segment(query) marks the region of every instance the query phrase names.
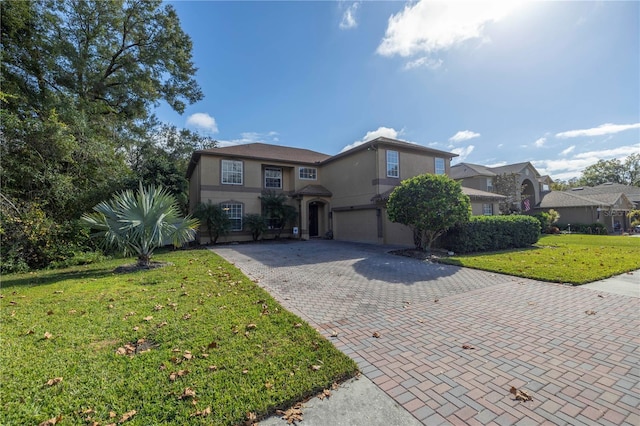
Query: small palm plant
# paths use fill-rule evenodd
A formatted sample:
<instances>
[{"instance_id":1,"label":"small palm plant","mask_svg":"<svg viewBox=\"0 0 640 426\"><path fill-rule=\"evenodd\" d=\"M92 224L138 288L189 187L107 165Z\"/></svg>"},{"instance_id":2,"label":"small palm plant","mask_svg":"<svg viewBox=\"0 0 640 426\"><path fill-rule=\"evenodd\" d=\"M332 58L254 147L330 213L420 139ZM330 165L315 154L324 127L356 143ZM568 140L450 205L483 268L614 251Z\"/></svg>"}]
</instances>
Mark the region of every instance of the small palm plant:
<instances>
[{"instance_id":1,"label":"small palm plant","mask_svg":"<svg viewBox=\"0 0 640 426\"><path fill-rule=\"evenodd\" d=\"M155 249L171 243L177 247L194 239L199 222L189 216L182 218L176 198L166 190L161 187L150 186L145 188L140 184L139 188L135 193L131 190L125 190L115 195L111 200L101 202L93 208L94 212L82 216L81 221L84 225L99 231L94 236L103 238L103 244L106 248L115 250L125 255L138 254L138 265L142 267L149 267L152 254Z\"/></svg>"},{"instance_id":2,"label":"small palm plant","mask_svg":"<svg viewBox=\"0 0 640 426\"><path fill-rule=\"evenodd\" d=\"M228 234L231 228L231 221L226 212L218 205L213 204L209 202L210 203L200 203L195 207L194 216L198 218L207 228L210 244L215 244L220 236Z\"/></svg>"}]
</instances>

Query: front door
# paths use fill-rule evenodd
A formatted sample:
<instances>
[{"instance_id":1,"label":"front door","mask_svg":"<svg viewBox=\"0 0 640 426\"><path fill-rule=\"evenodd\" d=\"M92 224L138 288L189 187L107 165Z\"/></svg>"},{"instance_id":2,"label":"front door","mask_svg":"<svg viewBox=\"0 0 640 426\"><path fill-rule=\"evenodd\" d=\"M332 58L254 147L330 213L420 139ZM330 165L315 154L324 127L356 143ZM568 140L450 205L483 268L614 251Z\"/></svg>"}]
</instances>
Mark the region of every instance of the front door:
<instances>
[{"instance_id":1,"label":"front door","mask_svg":"<svg viewBox=\"0 0 640 426\"><path fill-rule=\"evenodd\" d=\"M318 237L318 204L314 202L309 205L309 237Z\"/></svg>"}]
</instances>

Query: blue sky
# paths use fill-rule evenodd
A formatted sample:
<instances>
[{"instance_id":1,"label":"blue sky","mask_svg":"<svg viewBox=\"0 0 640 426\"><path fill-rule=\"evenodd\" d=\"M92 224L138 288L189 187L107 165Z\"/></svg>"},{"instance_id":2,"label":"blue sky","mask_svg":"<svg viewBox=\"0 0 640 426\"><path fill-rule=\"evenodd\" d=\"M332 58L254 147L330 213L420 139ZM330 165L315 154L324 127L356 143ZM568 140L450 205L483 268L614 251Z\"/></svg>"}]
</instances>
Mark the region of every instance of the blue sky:
<instances>
[{"instance_id":1,"label":"blue sky","mask_svg":"<svg viewBox=\"0 0 640 426\"><path fill-rule=\"evenodd\" d=\"M376 136L387 136L459 154L458 161L494 166L530 160L541 174L549 174L555 179L578 177L583 169L601 159L621 159L640 150L640 2L431 2L271 1L253 2L173 1L183 28L193 39L193 55L198 71L196 77L206 97L180 115L161 105L156 112L158 119L214 137L222 146L241 143L260 142L310 149L332 155Z\"/></svg>"}]
</instances>

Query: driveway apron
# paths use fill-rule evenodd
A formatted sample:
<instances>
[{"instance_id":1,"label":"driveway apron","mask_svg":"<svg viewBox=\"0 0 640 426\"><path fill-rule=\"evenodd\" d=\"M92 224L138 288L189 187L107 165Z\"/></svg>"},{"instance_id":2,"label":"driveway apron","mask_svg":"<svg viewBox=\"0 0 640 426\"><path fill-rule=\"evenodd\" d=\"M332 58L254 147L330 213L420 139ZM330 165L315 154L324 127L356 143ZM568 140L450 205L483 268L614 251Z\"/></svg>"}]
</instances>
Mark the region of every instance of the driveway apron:
<instances>
[{"instance_id":1,"label":"driveway apron","mask_svg":"<svg viewBox=\"0 0 640 426\"><path fill-rule=\"evenodd\" d=\"M590 289L543 282L446 265L440 265L387 253L392 247L322 240L294 242L289 241L217 246L212 249L268 291L286 308L307 321L359 364L362 373L424 424L496 424L500 425L571 424L640 425L640 299ZM534 398L530 401L515 400L510 387L525 391Z\"/></svg>"}]
</instances>

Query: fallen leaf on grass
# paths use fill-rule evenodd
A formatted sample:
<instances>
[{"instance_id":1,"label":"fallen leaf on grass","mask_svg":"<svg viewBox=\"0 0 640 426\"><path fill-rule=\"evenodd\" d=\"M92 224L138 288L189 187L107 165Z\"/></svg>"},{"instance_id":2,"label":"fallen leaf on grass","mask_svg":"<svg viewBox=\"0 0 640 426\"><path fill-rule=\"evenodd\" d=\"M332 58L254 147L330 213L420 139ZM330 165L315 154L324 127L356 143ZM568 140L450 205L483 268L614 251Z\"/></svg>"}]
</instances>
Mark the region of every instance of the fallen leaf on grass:
<instances>
[{"instance_id":1,"label":"fallen leaf on grass","mask_svg":"<svg viewBox=\"0 0 640 426\"><path fill-rule=\"evenodd\" d=\"M58 290L53 292L55 293L53 294L62 294L63 292L63 290Z\"/></svg>"},{"instance_id":2,"label":"fallen leaf on grass","mask_svg":"<svg viewBox=\"0 0 640 426\"><path fill-rule=\"evenodd\" d=\"M268 382L265 383L265 388L269 390L272 389L273 385L272 383Z\"/></svg>"},{"instance_id":3,"label":"fallen leaf on grass","mask_svg":"<svg viewBox=\"0 0 640 426\"><path fill-rule=\"evenodd\" d=\"M33 330L29 330L24 334L29 335L34 334L34 331Z\"/></svg>"},{"instance_id":4,"label":"fallen leaf on grass","mask_svg":"<svg viewBox=\"0 0 640 426\"><path fill-rule=\"evenodd\" d=\"M246 415L247 423L250 424L254 423L257 419L257 415L253 412L247 412Z\"/></svg>"},{"instance_id":5,"label":"fallen leaf on grass","mask_svg":"<svg viewBox=\"0 0 640 426\"><path fill-rule=\"evenodd\" d=\"M158 311L164 308L164 306L162 305L158 305L160 304L154 306L154 311Z\"/></svg>"},{"instance_id":6,"label":"fallen leaf on grass","mask_svg":"<svg viewBox=\"0 0 640 426\"><path fill-rule=\"evenodd\" d=\"M217 348L218 345L217 342L213 341L212 342L208 344L207 348L211 349L213 348Z\"/></svg>"},{"instance_id":7,"label":"fallen leaf on grass","mask_svg":"<svg viewBox=\"0 0 640 426\"><path fill-rule=\"evenodd\" d=\"M243 369L242 372L242 374L246 374L244 375L248 374L249 370L247 369Z\"/></svg>"},{"instance_id":8,"label":"fallen leaf on grass","mask_svg":"<svg viewBox=\"0 0 640 426\"><path fill-rule=\"evenodd\" d=\"M191 360L193 357L192 353L189 351L185 351L183 355L184 359L189 360Z\"/></svg>"},{"instance_id":9,"label":"fallen leaf on grass","mask_svg":"<svg viewBox=\"0 0 640 426\"><path fill-rule=\"evenodd\" d=\"M300 323L296 323L295 325L294 323L294 328L298 328L302 327L302 324Z\"/></svg>"},{"instance_id":10,"label":"fallen leaf on grass","mask_svg":"<svg viewBox=\"0 0 640 426\"><path fill-rule=\"evenodd\" d=\"M372 335L372 337L376 338L380 338L380 334L378 332L374 332Z\"/></svg>"},{"instance_id":11,"label":"fallen leaf on grass","mask_svg":"<svg viewBox=\"0 0 640 426\"><path fill-rule=\"evenodd\" d=\"M475 347L471 345L467 344L462 345L462 348L465 349L475 349Z\"/></svg>"},{"instance_id":12,"label":"fallen leaf on grass","mask_svg":"<svg viewBox=\"0 0 640 426\"><path fill-rule=\"evenodd\" d=\"M193 398L197 395L196 394L194 390L188 387L184 389L183 394L177 399L182 399Z\"/></svg>"},{"instance_id":13,"label":"fallen leaf on grass","mask_svg":"<svg viewBox=\"0 0 640 426\"><path fill-rule=\"evenodd\" d=\"M124 413L120 419L118 423L123 423L129 420L138 413L137 412L136 410L131 410L131 411Z\"/></svg>"},{"instance_id":14,"label":"fallen leaf on grass","mask_svg":"<svg viewBox=\"0 0 640 426\"><path fill-rule=\"evenodd\" d=\"M109 414L109 418L114 418L118 415L113 411L110 411Z\"/></svg>"},{"instance_id":15,"label":"fallen leaf on grass","mask_svg":"<svg viewBox=\"0 0 640 426\"><path fill-rule=\"evenodd\" d=\"M282 416L283 420L287 421L288 424L292 424L296 422L300 422L303 420L303 416L302 409L303 405L300 403L298 403L291 408L285 411L280 410L276 410L276 414Z\"/></svg>"},{"instance_id":16,"label":"fallen leaf on grass","mask_svg":"<svg viewBox=\"0 0 640 426\"><path fill-rule=\"evenodd\" d=\"M205 417L211 414L212 410L211 411L211 407L208 407L201 411L196 411L196 412L191 414L190 416L193 417Z\"/></svg>"},{"instance_id":17,"label":"fallen leaf on grass","mask_svg":"<svg viewBox=\"0 0 640 426\"><path fill-rule=\"evenodd\" d=\"M47 310L47 315L53 315L54 313L54 311L53 310L49 310L48 312Z\"/></svg>"},{"instance_id":18,"label":"fallen leaf on grass","mask_svg":"<svg viewBox=\"0 0 640 426\"><path fill-rule=\"evenodd\" d=\"M49 379L46 383L46 385L49 386L53 386L63 381L63 377L55 377L57 378Z\"/></svg>"},{"instance_id":19,"label":"fallen leaf on grass","mask_svg":"<svg viewBox=\"0 0 640 426\"><path fill-rule=\"evenodd\" d=\"M597 312L592 310L588 310L584 312L588 315L595 315L596 313Z\"/></svg>"},{"instance_id":20,"label":"fallen leaf on grass","mask_svg":"<svg viewBox=\"0 0 640 426\"><path fill-rule=\"evenodd\" d=\"M177 372L172 372L169 376L169 380L171 381L175 381L177 378L182 377L189 373L189 370L180 370Z\"/></svg>"},{"instance_id":21,"label":"fallen leaf on grass","mask_svg":"<svg viewBox=\"0 0 640 426\"><path fill-rule=\"evenodd\" d=\"M188 314L184 314L182 318L184 320L189 320L191 318L191 314L190 314L186 313Z\"/></svg>"},{"instance_id":22,"label":"fallen leaf on grass","mask_svg":"<svg viewBox=\"0 0 640 426\"><path fill-rule=\"evenodd\" d=\"M50 339L54 336L51 333L47 332L45 332L44 335L44 339Z\"/></svg>"},{"instance_id":23,"label":"fallen leaf on grass","mask_svg":"<svg viewBox=\"0 0 640 426\"><path fill-rule=\"evenodd\" d=\"M515 400L523 401L524 402L533 400L532 396L527 392L526 391L521 389L516 389L513 385L510 389L510 393L514 394Z\"/></svg>"},{"instance_id":24,"label":"fallen leaf on grass","mask_svg":"<svg viewBox=\"0 0 640 426\"><path fill-rule=\"evenodd\" d=\"M209 371L217 371L218 367L215 365L211 365L208 367Z\"/></svg>"},{"instance_id":25,"label":"fallen leaf on grass","mask_svg":"<svg viewBox=\"0 0 640 426\"><path fill-rule=\"evenodd\" d=\"M153 316L147 316L143 318L144 321L148 321L147 322L152 320L153 318Z\"/></svg>"},{"instance_id":26,"label":"fallen leaf on grass","mask_svg":"<svg viewBox=\"0 0 640 426\"><path fill-rule=\"evenodd\" d=\"M39 423L39 426L53 426L60 422L62 419L62 414L59 414L59 415L55 417Z\"/></svg>"},{"instance_id":27,"label":"fallen leaf on grass","mask_svg":"<svg viewBox=\"0 0 640 426\"><path fill-rule=\"evenodd\" d=\"M133 331L138 331L139 329L138 325L137 327L136 325L133 329Z\"/></svg>"},{"instance_id":28,"label":"fallen leaf on grass","mask_svg":"<svg viewBox=\"0 0 640 426\"><path fill-rule=\"evenodd\" d=\"M318 371L323 366L319 365L311 365L310 367L312 371Z\"/></svg>"},{"instance_id":29,"label":"fallen leaf on grass","mask_svg":"<svg viewBox=\"0 0 640 426\"><path fill-rule=\"evenodd\" d=\"M257 327L257 325L253 323L246 325L246 329L249 330L256 329Z\"/></svg>"}]
</instances>

